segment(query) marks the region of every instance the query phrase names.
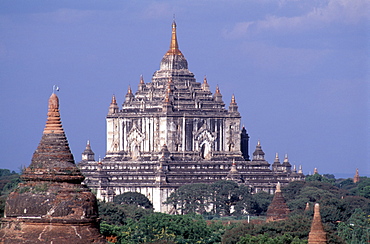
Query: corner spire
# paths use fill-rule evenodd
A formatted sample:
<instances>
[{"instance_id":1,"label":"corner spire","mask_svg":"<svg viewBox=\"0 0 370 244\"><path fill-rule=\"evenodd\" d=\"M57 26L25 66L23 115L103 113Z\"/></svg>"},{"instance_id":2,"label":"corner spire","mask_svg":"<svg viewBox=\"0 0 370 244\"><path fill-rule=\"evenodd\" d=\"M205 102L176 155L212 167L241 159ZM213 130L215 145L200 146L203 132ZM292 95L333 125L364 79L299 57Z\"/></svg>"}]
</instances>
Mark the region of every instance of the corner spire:
<instances>
[{"instance_id":1,"label":"corner spire","mask_svg":"<svg viewBox=\"0 0 370 244\"><path fill-rule=\"evenodd\" d=\"M167 55L183 55L179 49L178 45L176 29L177 26L175 20L173 20L172 27L172 33L171 38L170 47L166 54Z\"/></svg>"},{"instance_id":2,"label":"corner spire","mask_svg":"<svg viewBox=\"0 0 370 244\"><path fill-rule=\"evenodd\" d=\"M119 109L117 103L115 95L113 93L111 103L109 107L109 112L107 113L112 114L117 113Z\"/></svg>"},{"instance_id":3,"label":"corner spire","mask_svg":"<svg viewBox=\"0 0 370 244\"><path fill-rule=\"evenodd\" d=\"M236 112L238 111L238 107L236 101L235 96L233 93L229 107L229 112Z\"/></svg>"}]
</instances>

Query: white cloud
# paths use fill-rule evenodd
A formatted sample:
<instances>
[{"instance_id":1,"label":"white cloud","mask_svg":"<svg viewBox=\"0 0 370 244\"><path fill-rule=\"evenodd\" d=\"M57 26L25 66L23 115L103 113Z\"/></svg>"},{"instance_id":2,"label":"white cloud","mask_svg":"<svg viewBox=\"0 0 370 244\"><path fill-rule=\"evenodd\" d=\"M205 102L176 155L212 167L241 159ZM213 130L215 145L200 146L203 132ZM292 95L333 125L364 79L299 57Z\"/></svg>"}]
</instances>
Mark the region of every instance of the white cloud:
<instances>
[{"instance_id":1,"label":"white cloud","mask_svg":"<svg viewBox=\"0 0 370 244\"><path fill-rule=\"evenodd\" d=\"M267 73L280 74L288 74L292 75L303 74L310 74L318 66L322 65L326 57L332 53L328 50L320 50L297 48L293 48L272 46L261 42L247 42L242 45L241 50L249 60L253 60L250 65L251 65L258 70L263 70Z\"/></svg>"},{"instance_id":2,"label":"white cloud","mask_svg":"<svg viewBox=\"0 0 370 244\"><path fill-rule=\"evenodd\" d=\"M370 1L366 0L329 0L326 5L322 6L322 2L317 4L316 6L307 6L308 10L304 13L299 15L286 17L287 16L268 15L262 20L236 23L232 29L226 30L224 32L224 36L230 38L235 38L235 39L266 31L278 31L287 32L291 31L298 32L321 29L333 24L343 24L348 25L356 24L363 21L369 21L370 17ZM283 8L288 4L287 1L283 1L280 7ZM290 13L290 15L294 15L294 13Z\"/></svg>"}]
</instances>

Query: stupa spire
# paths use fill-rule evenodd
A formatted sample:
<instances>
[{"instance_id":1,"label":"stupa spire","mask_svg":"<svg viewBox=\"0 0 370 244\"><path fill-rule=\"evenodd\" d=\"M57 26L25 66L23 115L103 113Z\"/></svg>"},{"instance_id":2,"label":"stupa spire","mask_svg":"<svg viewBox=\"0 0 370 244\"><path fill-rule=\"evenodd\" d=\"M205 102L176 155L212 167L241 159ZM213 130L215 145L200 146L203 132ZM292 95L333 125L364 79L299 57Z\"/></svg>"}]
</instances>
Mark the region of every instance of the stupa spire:
<instances>
[{"instance_id":1,"label":"stupa spire","mask_svg":"<svg viewBox=\"0 0 370 244\"><path fill-rule=\"evenodd\" d=\"M170 47L166 54L167 55L183 55L179 49L177 38L176 28L177 26L175 20L173 20L172 27L172 33L171 38Z\"/></svg>"},{"instance_id":2,"label":"stupa spire","mask_svg":"<svg viewBox=\"0 0 370 244\"><path fill-rule=\"evenodd\" d=\"M59 101L58 97L54 92L50 97L48 102L48 106L47 121L44 129L43 134L49 134L51 133L60 134L64 133L61 122L60 118L59 107Z\"/></svg>"},{"instance_id":3,"label":"stupa spire","mask_svg":"<svg viewBox=\"0 0 370 244\"><path fill-rule=\"evenodd\" d=\"M33 180L37 178L40 181L52 181L83 182L84 177L75 165L74 158L69 147L69 144L61 124L59 109L59 100L57 95L54 92L50 97L48 103L48 116L43 135L38 146L33 155L31 165L25 169L21 177L24 180ZM40 172L42 172L43 177L40 177Z\"/></svg>"}]
</instances>

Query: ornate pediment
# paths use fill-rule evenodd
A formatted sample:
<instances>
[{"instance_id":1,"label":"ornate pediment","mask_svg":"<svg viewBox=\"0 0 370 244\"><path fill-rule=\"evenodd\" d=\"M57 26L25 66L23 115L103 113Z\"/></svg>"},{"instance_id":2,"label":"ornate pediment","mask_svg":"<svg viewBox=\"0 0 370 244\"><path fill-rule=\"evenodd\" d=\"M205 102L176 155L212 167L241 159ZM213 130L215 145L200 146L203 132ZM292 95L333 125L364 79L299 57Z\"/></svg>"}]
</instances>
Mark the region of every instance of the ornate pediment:
<instances>
[{"instance_id":1,"label":"ornate pediment","mask_svg":"<svg viewBox=\"0 0 370 244\"><path fill-rule=\"evenodd\" d=\"M141 143L145 138L145 134L141 132L140 131L134 123L134 125L127 135L127 139L130 145L132 142Z\"/></svg>"}]
</instances>

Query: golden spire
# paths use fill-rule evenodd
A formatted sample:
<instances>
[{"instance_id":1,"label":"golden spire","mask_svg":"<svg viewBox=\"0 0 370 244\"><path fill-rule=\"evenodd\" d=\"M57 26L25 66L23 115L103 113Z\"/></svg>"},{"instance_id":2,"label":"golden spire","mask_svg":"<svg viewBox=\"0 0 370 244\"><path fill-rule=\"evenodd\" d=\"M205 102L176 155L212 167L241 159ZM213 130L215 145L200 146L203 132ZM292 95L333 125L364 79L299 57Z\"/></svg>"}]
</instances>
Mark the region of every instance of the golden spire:
<instances>
[{"instance_id":1,"label":"golden spire","mask_svg":"<svg viewBox=\"0 0 370 244\"><path fill-rule=\"evenodd\" d=\"M132 94L132 90L130 84L128 87L128 92L126 93L131 94Z\"/></svg>"},{"instance_id":2,"label":"golden spire","mask_svg":"<svg viewBox=\"0 0 370 244\"><path fill-rule=\"evenodd\" d=\"M54 92L50 97L48 103L48 111L47 116L48 116L45 128L44 129L43 134L48 134L52 133L59 134L64 133L61 123L59 109L59 100L56 94Z\"/></svg>"},{"instance_id":3,"label":"golden spire","mask_svg":"<svg viewBox=\"0 0 370 244\"><path fill-rule=\"evenodd\" d=\"M176 30L176 24L175 19L172 24L172 33L170 45L170 49L167 51L166 55L183 55L179 49L178 46Z\"/></svg>"}]
</instances>

